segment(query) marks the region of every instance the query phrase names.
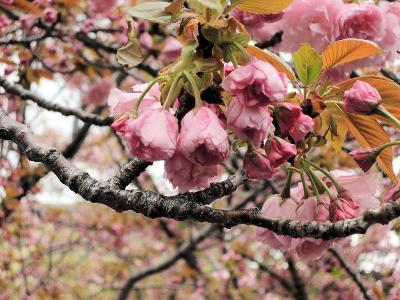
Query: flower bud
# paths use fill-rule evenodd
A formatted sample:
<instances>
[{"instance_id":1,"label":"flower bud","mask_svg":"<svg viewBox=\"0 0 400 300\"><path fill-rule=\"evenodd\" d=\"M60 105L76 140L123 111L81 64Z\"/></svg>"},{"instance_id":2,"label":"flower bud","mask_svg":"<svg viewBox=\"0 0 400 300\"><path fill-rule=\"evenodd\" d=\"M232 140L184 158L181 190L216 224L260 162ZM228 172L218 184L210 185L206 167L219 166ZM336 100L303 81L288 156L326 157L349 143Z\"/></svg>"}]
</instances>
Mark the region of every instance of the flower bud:
<instances>
[{"instance_id":1,"label":"flower bud","mask_svg":"<svg viewBox=\"0 0 400 300\"><path fill-rule=\"evenodd\" d=\"M274 137L269 144L266 145L265 150L269 159L274 167L277 167L288 161L289 159L297 154L297 151L296 146L288 142L287 141L277 137Z\"/></svg>"},{"instance_id":2,"label":"flower bud","mask_svg":"<svg viewBox=\"0 0 400 300\"><path fill-rule=\"evenodd\" d=\"M377 107L382 103L382 99L378 91L367 83L362 81L356 81L352 88L344 93L344 110L348 113L355 114L368 115L373 114Z\"/></svg>"},{"instance_id":3,"label":"flower bud","mask_svg":"<svg viewBox=\"0 0 400 300\"><path fill-rule=\"evenodd\" d=\"M246 172L247 177L254 179L266 179L271 178L276 173L278 169L274 167L269 159L264 154L259 151L254 151L246 154L244 161Z\"/></svg>"},{"instance_id":4,"label":"flower bud","mask_svg":"<svg viewBox=\"0 0 400 300\"><path fill-rule=\"evenodd\" d=\"M365 172L367 172L376 162L377 157L376 152L374 149L358 149L349 153L349 157L350 155L356 162L361 169Z\"/></svg>"},{"instance_id":5,"label":"flower bud","mask_svg":"<svg viewBox=\"0 0 400 300\"><path fill-rule=\"evenodd\" d=\"M384 197L384 201L387 202L398 200L400 197L400 184L396 184L386 193Z\"/></svg>"}]
</instances>

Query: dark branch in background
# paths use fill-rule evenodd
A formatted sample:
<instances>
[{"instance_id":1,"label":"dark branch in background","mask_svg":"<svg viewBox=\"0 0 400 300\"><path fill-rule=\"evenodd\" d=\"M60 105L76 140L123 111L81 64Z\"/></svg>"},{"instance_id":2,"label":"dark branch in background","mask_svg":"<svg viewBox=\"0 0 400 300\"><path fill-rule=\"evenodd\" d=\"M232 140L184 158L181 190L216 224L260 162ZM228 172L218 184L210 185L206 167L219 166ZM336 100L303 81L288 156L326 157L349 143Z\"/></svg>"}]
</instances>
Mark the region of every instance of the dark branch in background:
<instances>
[{"instance_id":1,"label":"dark branch in background","mask_svg":"<svg viewBox=\"0 0 400 300\"><path fill-rule=\"evenodd\" d=\"M356 284L360 290L365 300L373 300L373 299L370 295L367 289L364 285L359 277L359 274L351 269L350 267L342 257L337 251L337 250L333 248L329 249L329 250L332 255L335 256L339 263L346 272Z\"/></svg>"},{"instance_id":2,"label":"dark branch in background","mask_svg":"<svg viewBox=\"0 0 400 300\"><path fill-rule=\"evenodd\" d=\"M255 46L259 48L264 49L276 46L277 45L280 43L281 43L282 39L283 31L282 31L275 33L270 40L258 43L255 44Z\"/></svg>"},{"instance_id":3,"label":"dark branch in background","mask_svg":"<svg viewBox=\"0 0 400 300\"><path fill-rule=\"evenodd\" d=\"M383 75L388 78L392 80L398 84L400 84L400 79L392 72L384 68L383 68L380 70Z\"/></svg>"},{"instance_id":4,"label":"dark branch in background","mask_svg":"<svg viewBox=\"0 0 400 300\"><path fill-rule=\"evenodd\" d=\"M20 97L24 100L29 100L37 104L37 105L50 111L58 112L66 116L74 116L83 121L92 124L100 126L107 126L111 125L114 119L111 117L102 117L98 115L86 112L80 109L74 108L70 108L64 107L56 103L51 103L39 96L25 89L21 86L17 84L12 84L7 81L4 77L0 76L0 85L7 92Z\"/></svg>"},{"instance_id":5,"label":"dark branch in background","mask_svg":"<svg viewBox=\"0 0 400 300\"><path fill-rule=\"evenodd\" d=\"M149 191L129 191L117 189L108 182L99 182L92 178L88 173L81 170L68 161L62 154L55 149L42 144L32 135L27 126L10 118L5 111L0 109L0 139L14 141L29 160L42 163L58 177L61 182L83 198L94 203L101 203L119 212L131 210L151 218L165 217L180 221L185 220L213 223L229 228L238 225L253 225L271 230L280 235L286 235L297 238L308 237L327 240L357 234L364 234L370 226L377 223L385 225L400 215L400 201L394 201L377 210L369 210L359 217L351 220L344 220L337 222L295 221L291 220L270 218L263 217L259 209L227 210L216 209L198 204L206 199L209 204L218 198L211 197L221 197L233 193L242 182L232 182L230 178L218 184L219 191L214 190L216 185L196 193L188 193L172 197L168 197Z\"/></svg>"},{"instance_id":6,"label":"dark branch in background","mask_svg":"<svg viewBox=\"0 0 400 300\"><path fill-rule=\"evenodd\" d=\"M137 273L131 276L126 282L122 288L119 296L117 300L124 300L128 299L130 292L133 288L136 283L150 276L164 271L168 269L181 259L185 258L186 255L195 250L198 244L199 244L206 239L211 237L211 235L220 230L220 226L216 225L209 225L194 238L189 240L180 247L172 256L165 260L147 269ZM257 197L267 188L268 184L264 184L263 186L256 190L250 195L235 206L234 209L240 209L244 207L249 203L256 200Z\"/></svg>"},{"instance_id":7,"label":"dark branch in background","mask_svg":"<svg viewBox=\"0 0 400 300\"><path fill-rule=\"evenodd\" d=\"M105 45L81 32L79 32L75 34L76 39L78 40L88 47L94 49L100 49L105 51L108 53L112 54L116 54L118 49L118 48L113 47L111 46ZM143 63L136 66L134 67L137 69L144 71L148 73L152 76L154 77L158 75L158 71Z\"/></svg>"},{"instance_id":8,"label":"dark branch in background","mask_svg":"<svg viewBox=\"0 0 400 300\"><path fill-rule=\"evenodd\" d=\"M250 256L246 254L242 253L241 256L257 264L260 270L270 275L271 277L279 282L283 288L291 294L294 294L294 289L290 282L272 270L266 265Z\"/></svg>"},{"instance_id":9,"label":"dark branch in background","mask_svg":"<svg viewBox=\"0 0 400 300\"><path fill-rule=\"evenodd\" d=\"M292 257L289 256L287 259L288 266L292 279L295 289L294 295L297 300L307 300L308 298L303 280L298 272L295 262Z\"/></svg>"}]
</instances>

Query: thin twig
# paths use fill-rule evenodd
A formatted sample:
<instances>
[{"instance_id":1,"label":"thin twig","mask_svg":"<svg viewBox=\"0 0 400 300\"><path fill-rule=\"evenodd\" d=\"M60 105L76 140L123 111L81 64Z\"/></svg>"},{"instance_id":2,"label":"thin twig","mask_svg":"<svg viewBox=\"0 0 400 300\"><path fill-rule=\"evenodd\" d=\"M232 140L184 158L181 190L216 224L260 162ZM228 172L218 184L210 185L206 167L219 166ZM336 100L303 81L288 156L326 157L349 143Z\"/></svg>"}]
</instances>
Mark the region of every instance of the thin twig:
<instances>
[{"instance_id":1,"label":"thin twig","mask_svg":"<svg viewBox=\"0 0 400 300\"><path fill-rule=\"evenodd\" d=\"M332 248L328 249L332 255L335 256L338 261L342 267L350 277L356 284L360 290L365 300L373 300L373 299L370 295L367 288L365 287L360 278L358 273L357 272L352 270L345 260L339 253L336 249Z\"/></svg>"}]
</instances>

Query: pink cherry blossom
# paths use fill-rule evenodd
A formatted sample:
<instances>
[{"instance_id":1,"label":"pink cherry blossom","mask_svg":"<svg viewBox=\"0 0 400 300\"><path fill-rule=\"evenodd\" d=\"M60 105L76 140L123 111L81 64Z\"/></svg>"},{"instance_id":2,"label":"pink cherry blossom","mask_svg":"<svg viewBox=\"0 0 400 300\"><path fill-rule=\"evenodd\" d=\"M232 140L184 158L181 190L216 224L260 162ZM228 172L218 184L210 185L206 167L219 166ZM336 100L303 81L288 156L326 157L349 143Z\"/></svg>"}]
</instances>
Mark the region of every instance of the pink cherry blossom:
<instances>
[{"instance_id":1,"label":"pink cherry blossom","mask_svg":"<svg viewBox=\"0 0 400 300\"><path fill-rule=\"evenodd\" d=\"M165 176L172 184L174 188L178 188L179 192L182 193L192 190L192 189L205 188L209 187L211 179L219 175L219 167L216 165L208 166L204 166L192 163L184 157L181 153L177 151L173 157L165 162Z\"/></svg>"},{"instance_id":2,"label":"pink cherry blossom","mask_svg":"<svg viewBox=\"0 0 400 300\"><path fill-rule=\"evenodd\" d=\"M382 99L378 91L367 83L359 80L355 82L352 88L344 93L344 110L349 113L356 114L360 114L365 115L372 114L378 106L382 103Z\"/></svg>"},{"instance_id":3,"label":"pink cherry blossom","mask_svg":"<svg viewBox=\"0 0 400 300\"><path fill-rule=\"evenodd\" d=\"M133 86L133 93L127 93L115 88L111 90L108 100L108 105L110 106L111 114L114 115L123 114L132 110L135 103L147 86L147 84L142 84ZM155 84L146 95L141 103L139 108L139 112L146 109L154 109L161 108L160 100L161 94L159 90L159 85Z\"/></svg>"},{"instance_id":4,"label":"pink cherry blossom","mask_svg":"<svg viewBox=\"0 0 400 300\"><path fill-rule=\"evenodd\" d=\"M347 171L339 170L335 170L330 173L335 177L335 178L338 183L343 187L348 195L352 200L356 202L359 207L358 214L359 215L364 211L368 209L374 209L379 207L380 203L378 199L375 195L381 188L376 173L372 172L366 174L354 175ZM336 192L332 189L333 196L337 196Z\"/></svg>"},{"instance_id":5,"label":"pink cherry blossom","mask_svg":"<svg viewBox=\"0 0 400 300\"><path fill-rule=\"evenodd\" d=\"M182 120L179 142L179 148L183 155L191 162L202 165L215 165L223 162L228 156L230 147L227 134L222 127L218 118L212 110L204 106L200 108L190 111Z\"/></svg>"},{"instance_id":6,"label":"pink cherry blossom","mask_svg":"<svg viewBox=\"0 0 400 300\"><path fill-rule=\"evenodd\" d=\"M275 23L281 20L283 16L283 13L273 14L254 14L243 11L239 9L235 9L231 12L233 16L246 27L246 30L250 33L254 40L262 42L262 41L266 41L270 39L273 35L279 31L279 30L275 24L273 25L270 23Z\"/></svg>"},{"instance_id":7,"label":"pink cherry blossom","mask_svg":"<svg viewBox=\"0 0 400 300\"><path fill-rule=\"evenodd\" d=\"M118 2L118 0L89 0L89 10L91 13L92 14L105 14L111 12L116 6Z\"/></svg>"},{"instance_id":8,"label":"pink cherry blossom","mask_svg":"<svg viewBox=\"0 0 400 300\"><path fill-rule=\"evenodd\" d=\"M255 146L259 147L262 141L266 139L273 128L272 119L266 107L252 106L246 106L235 98L231 102L225 114L227 119L227 128L231 129L239 139L252 141Z\"/></svg>"},{"instance_id":9,"label":"pink cherry blossom","mask_svg":"<svg viewBox=\"0 0 400 300\"><path fill-rule=\"evenodd\" d=\"M127 144L130 152L134 156L144 160L150 161L167 160L174 156L176 150L179 131L177 119L169 112L164 109L148 109L141 112L138 117L129 119L127 125L123 138Z\"/></svg>"},{"instance_id":10,"label":"pink cherry blossom","mask_svg":"<svg viewBox=\"0 0 400 300\"><path fill-rule=\"evenodd\" d=\"M321 198L322 204L317 206L317 199L314 197L304 199L299 207L296 212L296 220L303 221L329 221L329 212L326 205L329 205L329 199L326 195L322 195ZM318 240L310 238L303 238L299 239L292 239L291 247L300 258L306 260L310 260L317 259L322 256L324 252L332 246L334 242L330 241ZM293 194L302 194L302 191L293 191ZM296 189L303 189L300 185Z\"/></svg>"},{"instance_id":11,"label":"pink cherry blossom","mask_svg":"<svg viewBox=\"0 0 400 300\"><path fill-rule=\"evenodd\" d=\"M153 39L151 35L149 33L145 32L139 36L138 40L140 44L144 49L149 50L153 48Z\"/></svg>"},{"instance_id":12,"label":"pink cherry blossom","mask_svg":"<svg viewBox=\"0 0 400 300\"><path fill-rule=\"evenodd\" d=\"M298 205L296 201L290 198L286 199L282 199L282 197L278 195L272 195L265 201L262 208L262 212L264 217L277 218L285 218L290 220L294 220L296 216L296 210ZM263 242L274 248L276 248L282 251L291 251L292 241L292 237L275 234L273 231L258 228L256 232L258 241Z\"/></svg>"},{"instance_id":13,"label":"pink cherry blossom","mask_svg":"<svg viewBox=\"0 0 400 300\"><path fill-rule=\"evenodd\" d=\"M374 195L379 188L376 178L376 174L360 175L350 175L345 171L335 170L332 173L336 180L345 190L345 196L340 200L341 209L336 205L333 207L334 211L334 221L337 221L358 216L367 209L379 207L379 202ZM262 209L264 217L281 218L283 217L288 219L302 221L330 221L329 211L330 199L326 194L321 195L321 205L317 205L317 199L314 197L304 199L304 191L301 183L296 187L291 189L291 198L287 199L284 202L280 196L271 196L265 203ZM333 241L326 241L309 238L293 238L280 236L268 230L257 229L257 238L273 247L277 248L285 252L295 253L301 258L305 260L317 259L330 247L333 245ZM333 187L331 192L334 197L337 195Z\"/></svg>"},{"instance_id":14,"label":"pink cherry blossom","mask_svg":"<svg viewBox=\"0 0 400 300\"><path fill-rule=\"evenodd\" d=\"M58 13L55 9L51 7L47 7L43 12L42 18L41 19L44 23L53 24L57 21L57 17Z\"/></svg>"},{"instance_id":15,"label":"pink cherry blossom","mask_svg":"<svg viewBox=\"0 0 400 300\"><path fill-rule=\"evenodd\" d=\"M36 21L37 17L35 14L26 14L20 17L21 24L23 28L28 34L30 33L32 28Z\"/></svg>"},{"instance_id":16,"label":"pink cherry blossom","mask_svg":"<svg viewBox=\"0 0 400 300\"><path fill-rule=\"evenodd\" d=\"M282 42L279 46L280 50L288 52L294 52L300 47L302 43L309 43L320 52L331 43L335 41L338 34L338 22L339 18L344 12L345 7L343 2L340 0L294 0L293 2L285 11L282 23L284 30Z\"/></svg>"},{"instance_id":17,"label":"pink cherry blossom","mask_svg":"<svg viewBox=\"0 0 400 300\"><path fill-rule=\"evenodd\" d=\"M343 13L340 17L339 22L340 34L339 39L350 38L356 38L370 40L374 40L381 37L383 33L385 23L384 22L384 16L382 10L377 6L373 4L346 4L346 7Z\"/></svg>"},{"instance_id":18,"label":"pink cherry blossom","mask_svg":"<svg viewBox=\"0 0 400 300\"><path fill-rule=\"evenodd\" d=\"M168 37L165 41L165 45L160 55L160 60L166 65L170 64L174 62L180 57L183 47L182 45L176 38L172 37Z\"/></svg>"},{"instance_id":19,"label":"pink cherry blossom","mask_svg":"<svg viewBox=\"0 0 400 300\"><path fill-rule=\"evenodd\" d=\"M274 167L272 163L261 150L256 150L252 152L245 155L244 164L246 170L246 174L248 178L255 179L266 179L271 178L276 173L278 169Z\"/></svg>"},{"instance_id":20,"label":"pink cherry blossom","mask_svg":"<svg viewBox=\"0 0 400 300\"><path fill-rule=\"evenodd\" d=\"M265 105L282 102L287 92L288 86L288 81L286 75L276 70L273 66L266 62L256 59L252 59L247 65L241 66L231 73L229 75L224 81L221 86L225 90L236 96L239 101L248 106Z\"/></svg>"},{"instance_id":21,"label":"pink cherry blossom","mask_svg":"<svg viewBox=\"0 0 400 300\"><path fill-rule=\"evenodd\" d=\"M94 104L101 105L106 103L111 91L114 86L114 82L112 80L108 79L104 79L91 86L83 98L86 104L90 104L88 103Z\"/></svg>"},{"instance_id":22,"label":"pink cherry blossom","mask_svg":"<svg viewBox=\"0 0 400 300\"><path fill-rule=\"evenodd\" d=\"M399 57L399 55L397 51L400 47L400 7L399 3L391 3L387 2L383 4L382 8L385 21L385 29L379 44L385 52L382 61L393 61Z\"/></svg>"},{"instance_id":23,"label":"pink cherry blossom","mask_svg":"<svg viewBox=\"0 0 400 300\"><path fill-rule=\"evenodd\" d=\"M296 146L290 143L285 140L278 137L273 137L270 142L266 145L265 150L268 157L274 167L277 167L288 161L288 159L289 159L297 154L297 151Z\"/></svg>"},{"instance_id":24,"label":"pink cherry blossom","mask_svg":"<svg viewBox=\"0 0 400 300\"><path fill-rule=\"evenodd\" d=\"M0 30L5 29L10 23L10 19L5 15L0 15Z\"/></svg>"}]
</instances>

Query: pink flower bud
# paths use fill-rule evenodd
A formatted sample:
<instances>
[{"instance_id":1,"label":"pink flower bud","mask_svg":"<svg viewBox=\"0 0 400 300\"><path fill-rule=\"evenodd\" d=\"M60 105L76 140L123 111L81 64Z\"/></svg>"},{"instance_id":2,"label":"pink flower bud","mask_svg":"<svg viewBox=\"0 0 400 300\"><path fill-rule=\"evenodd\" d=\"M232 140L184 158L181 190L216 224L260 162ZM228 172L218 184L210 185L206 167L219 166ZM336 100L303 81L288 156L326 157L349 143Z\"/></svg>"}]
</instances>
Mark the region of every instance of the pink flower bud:
<instances>
[{"instance_id":1,"label":"pink flower bud","mask_svg":"<svg viewBox=\"0 0 400 300\"><path fill-rule=\"evenodd\" d=\"M277 137L274 137L269 144L266 145L265 150L269 159L274 167L277 167L288 161L289 159L297 154L297 151L296 146L288 142L287 141Z\"/></svg>"},{"instance_id":2,"label":"pink flower bud","mask_svg":"<svg viewBox=\"0 0 400 300\"><path fill-rule=\"evenodd\" d=\"M368 115L373 113L378 106L382 103L382 99L378 91L367 83L362 81L356 81L352 88L344 93L344 110L349 113L355 114Z\"/></svg>"},{"instance_id":3,"label":"pink flower bud","mask_svg":"<svg viewBox=\"0 0 400 300\"><path fill-rule=\"evenodd\" d=\"M268 108L255 106L255 107L246 106L241 102L236 99L233 99L230 104L225 114L227 119L227 128L231 129L235 134L237 138L247 141L248 140L252 141L255 146L259 147L262 141L266 139L273 128L272 122L272 118L268 112Z\"/></svg>"},{"instance_id":4,"label":"pink flower bud","mask_svg":"<svg viewBox=\"0 0 400 300\"><path fill-rule=\"evenodd\" d=\"M246 174L248 178L255 179L267 179L272 177L278 170L273 166L271 162L264 154L260 152L260 150L256 151L246 154L244 161L244 165L246 170Z\"/></svg>"},{"instance_id":5,"label":"pink flower bud","mask_svg":"<svg viewBox=\"0 0 400 300\"><path fill-rule=\"evenodd\" d=\"M10 5L13 4L14 0L0 0L0 4Z\"/></svg>"},{"instance_id":6,"label":"pink flower bud","mask_svg":"<svg viewBox=\"0 0 400 300\"><path fill-rule=\"evenodd\" d=\"M219 172L219 169L217 165L209 166L204 166L192 163L184 157L181 153L177 151L173 157L165 162L165 176L172 184L174 188L178 188L179 192L183 193L193 189L201 188L205 188L209 187L211 178L218 176Z\"/></svg>"},{"instance_id":7,"label":"pink flower bud","mask_svg":"<svg viewBox=\"0 0 400 300\"><path fill-rule=\"evenodd\" d=\"M126 131L123 137L127 144L131 154L141 159L149 161L167 160L174 156L177 145L177 141L179 132L178 121L171 113L164 109L154 109L156 110L148 109L141 112L137 118L128 120Z\"/></svg>"},{"instance_id":8,"label":"pink flower bud","mask_svg":"<svg viewBox=\"0 0 400 300\"><path fill-rule=\"evenodd\" d=\"M314 124L312 118L308 116L303 114L301 107L288 103L283 104L279 106L276 114L278 122L280 128L282 133L286 135L289 134L296 142L302 139L311 131Z\"/></svg>"},{"instance_id":9,"label":"pink flower bud","mask_svg":"<svg viewBox=\"0 0 400 300\"><path fill-rule=\"evenodd\" d=\"M387 202L398 200L400 197L400 184L396 184L386 193L384 197L384 201Z\"/></svg>"},{"instance_id":10,"label":"pink flower bud","mask_svg":"<svg viewBox=\"0 0 400 300\"><path fill-rule=\"evenodd\" d=\"M377 157L376 153L374 149L358 149L349 153L349 156L353 158L361 169L365 172L367 172L376 162Z\"/></svg>"},{"instance_id":11,"label":"pink flower bud","mask_svg":"<svg viewBox=\"0 0 400 300\"><path fill-rule=\"evenodd\" d=\"M58 14L56 10L55 9L51 7L47 7L43 12L43 14L41 19L44 23L53 24L57 21L57 16Z\"/></svg>"},{"instance_id":12,"label":"pink flower bud","mask_svg":"<svg viewBox=\"0 0 400 300\"><path fill-rule=\"evenodd\" d=\"M117 132L117 133L124 134L127 132L128 125L128 121L129 119L126 115L126 117L119 118L114 121L111 126L113 130Z\"/></svg>"},{"instance_id":13,"label":"pink flower bud","mask_svg":"<svg viewBox=\"0 0 400 300\"><path fill-rule=\"evenodd\" d=\"M336 222L342 220L348 219L352 219L358 216L358 210L359 206L356 202L351 200L349 201L345 199L338 199L338 203L333 204L333 211L334 221Z\"/></svg>"},{"instance_id":14,"label":"pink flower bud","mask_svg":"<svg viewBox=\"0 0 400 300\"><path fill-rule=\"evenodd\" d=\"M270 64L261 60L253 59L246 66L241 66L227 76L221 86L224 90L229 92L236 97L243 104L249 106L265 105L282 102L287 92L288 86L288 81L286 75L278 71Z\"/></svg>"},{"instance_id":15,"label":"pink flower bud","mask_svg":"<svg viewBox=\"0 0 400 300\"><path fill-rule=\"evenodd\" d=\"M294 125L289 131L290 136L294 139L295 143L306 137L308 133L310 133L314 125L314 122L312 118L306 115L302 114L301 114L299 118L297 118Z\"/></svg>"},{"instance_id":16,"label":"pink flower bud","mask_svg":"<svg viewBox=\"0 0 400 300\"><path fill-rule=\"evenodd\" d=\"M200 108L192 110L183 118L179 142L179 148L184 156L190 161L197 164L210 166L222 163L228 156L230 147L227 134L222 127L218 118L212 110L204 106Z\"/></svg>"}]
</instances>

